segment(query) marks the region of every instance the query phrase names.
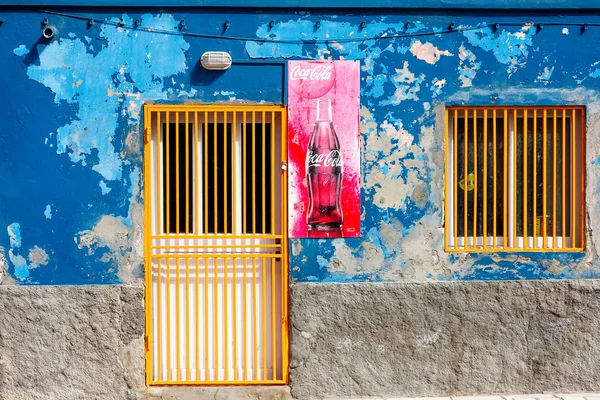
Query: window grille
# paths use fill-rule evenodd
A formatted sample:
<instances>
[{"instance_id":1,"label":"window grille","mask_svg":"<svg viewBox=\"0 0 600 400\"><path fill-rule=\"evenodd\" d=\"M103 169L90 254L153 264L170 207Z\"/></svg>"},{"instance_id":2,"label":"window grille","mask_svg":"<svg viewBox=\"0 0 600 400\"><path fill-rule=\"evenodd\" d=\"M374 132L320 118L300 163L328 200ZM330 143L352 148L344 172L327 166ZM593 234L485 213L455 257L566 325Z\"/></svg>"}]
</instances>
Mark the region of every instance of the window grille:
<instances>
[{"instance_id":1,"label":"window grille","mask_svg":"<svg viewBox=\"0 0 600 400\"><path fill-rule=\"evenodd\" d=\"M445 227L444 244L447 252L548 251L583 251L585 243L585 108L578 107L450 107L446 109L445 186Z\"/></svg>"}]
</instances>

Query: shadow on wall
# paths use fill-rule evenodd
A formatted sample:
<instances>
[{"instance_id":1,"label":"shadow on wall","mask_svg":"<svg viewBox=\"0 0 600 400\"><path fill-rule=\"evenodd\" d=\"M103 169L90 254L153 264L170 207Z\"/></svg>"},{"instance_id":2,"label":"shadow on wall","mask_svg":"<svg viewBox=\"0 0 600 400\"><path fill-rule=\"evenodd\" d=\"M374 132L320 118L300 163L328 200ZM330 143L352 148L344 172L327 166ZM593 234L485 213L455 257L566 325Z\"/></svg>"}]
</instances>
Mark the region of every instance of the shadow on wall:
<instances>
[{"instance_id":1,"label":"shadow on wall","mask_svg":"<svg viewBox=\"0 0 600 400\"><path fill-rule=\"evenodd\" d=\"M227 71L225 70L208 70L203 67L199 59L192 70L190 74L190 80L192 85L207 86L211 85Z\"/></svg>"}]
</instances>

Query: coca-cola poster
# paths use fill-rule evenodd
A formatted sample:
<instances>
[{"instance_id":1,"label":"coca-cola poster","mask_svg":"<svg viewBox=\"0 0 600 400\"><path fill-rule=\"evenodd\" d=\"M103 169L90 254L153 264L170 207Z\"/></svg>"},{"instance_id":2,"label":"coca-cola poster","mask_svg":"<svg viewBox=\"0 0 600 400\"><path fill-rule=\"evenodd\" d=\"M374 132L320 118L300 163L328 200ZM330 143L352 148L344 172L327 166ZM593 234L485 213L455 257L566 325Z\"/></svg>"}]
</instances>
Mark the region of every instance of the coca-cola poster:
<instances>
[{"instance_id":1,"label":"coca-cola poster","mask_svg":"<svg viewBox=\"0 0 600 400\"><path fill-rule=\"evenodd\" d=\"M359 185L360 151L359 146L360 68L359 61L290 61L288 65L288 114L289 184L289 233L291 238L335 238L360 236L360 189Z\"/></svg>"}]
</instances>

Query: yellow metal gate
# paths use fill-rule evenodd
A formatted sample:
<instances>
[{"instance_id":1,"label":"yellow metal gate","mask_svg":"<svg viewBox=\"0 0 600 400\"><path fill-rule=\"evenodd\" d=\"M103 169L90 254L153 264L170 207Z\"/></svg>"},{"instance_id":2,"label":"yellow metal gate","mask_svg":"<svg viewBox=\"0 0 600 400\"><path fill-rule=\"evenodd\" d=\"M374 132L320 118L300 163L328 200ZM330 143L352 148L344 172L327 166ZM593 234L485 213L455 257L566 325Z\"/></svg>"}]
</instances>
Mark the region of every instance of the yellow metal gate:
<instances>
[{"instance_id":1,"label":"yellow metal gate","mask_svg":"<svg viewBox=\"0 0 600 400\"><path fill-rule=\"evenodd\" d=\"M287 183L286 110L281 106L146 105L144 109L145 137L145 206L146 314L146 373L148 385L175 384L282 384L287 382L288 356L287 295L288 288L286 194Z\"/></svg>"}]
</instances>

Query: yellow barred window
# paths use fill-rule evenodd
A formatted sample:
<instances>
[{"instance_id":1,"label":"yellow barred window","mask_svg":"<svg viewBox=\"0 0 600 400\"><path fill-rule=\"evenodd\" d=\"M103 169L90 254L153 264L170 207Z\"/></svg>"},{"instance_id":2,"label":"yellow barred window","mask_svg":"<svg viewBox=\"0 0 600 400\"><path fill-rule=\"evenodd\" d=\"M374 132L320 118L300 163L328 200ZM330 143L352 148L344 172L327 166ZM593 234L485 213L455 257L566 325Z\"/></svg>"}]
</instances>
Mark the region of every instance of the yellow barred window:
<instances>
[{"instance_id":1,"label":"yellow barred window","mask_svg":"<svg viewBox=\"0 0 600 400\"><path fill-rule=\"evenodd\" d=\"M445 249L450 252L515 251L583 251L585 243L585 107L450 107L446 109L445 186Z\"/></svg>"}]
</instances>

